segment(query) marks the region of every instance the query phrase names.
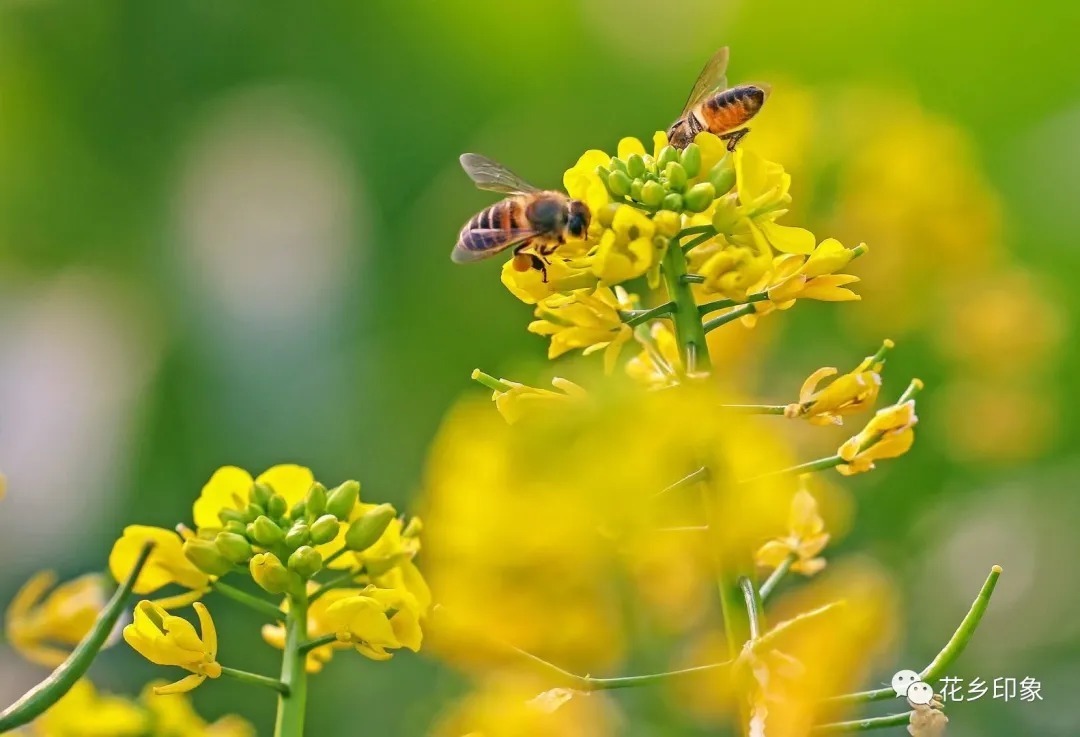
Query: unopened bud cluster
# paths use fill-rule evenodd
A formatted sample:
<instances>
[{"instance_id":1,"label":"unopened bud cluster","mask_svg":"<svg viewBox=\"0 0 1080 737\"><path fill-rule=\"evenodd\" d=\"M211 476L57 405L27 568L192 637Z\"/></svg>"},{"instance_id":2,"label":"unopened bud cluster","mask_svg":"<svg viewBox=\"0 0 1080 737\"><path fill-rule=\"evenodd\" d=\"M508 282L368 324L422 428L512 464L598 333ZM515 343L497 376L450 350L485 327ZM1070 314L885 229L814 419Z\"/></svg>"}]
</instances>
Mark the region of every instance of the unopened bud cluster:
<instances>
[{"instance_id":1,"label":"unopened bud cluster","mask_svg":"<svg viewBox=\"0 0 1080 737\"><path fill-rule=\"evenodd\" d=\"M317 482L312 485L305 497L290 508L286 499L267 484L255 483L246 509L224 508L219 513L221 528L203 528L186 539L183 546L184 555L199 569L211 576L222 576L238 567L246 566L257 584L269 593L280 594L297 588L324 568L326 555L340 551L363 552L378 541L397 514L392 504L359 506L360 484L355 481L347 481L331 490Z\"/></svg>"},{"instance_id":2,"label":"unopened bud cluster","mask_svg":"<svg viewBox=\"0 0 1080 737\"><path fill-rule=\"evenodd\" d=\"M705 211L714 200L730 191L735 186L735 171L731 156L725 156L707 171L702 171L702 154L698 144L691 144L681 151L669 145L661 148L656 157L646 154L633 153L625 158L612 157L608 166L597 166L597 173L607 189L614 203L630 204L652 212L663 210L679 213L697 213Z\"/></svg>"}]
</instances>

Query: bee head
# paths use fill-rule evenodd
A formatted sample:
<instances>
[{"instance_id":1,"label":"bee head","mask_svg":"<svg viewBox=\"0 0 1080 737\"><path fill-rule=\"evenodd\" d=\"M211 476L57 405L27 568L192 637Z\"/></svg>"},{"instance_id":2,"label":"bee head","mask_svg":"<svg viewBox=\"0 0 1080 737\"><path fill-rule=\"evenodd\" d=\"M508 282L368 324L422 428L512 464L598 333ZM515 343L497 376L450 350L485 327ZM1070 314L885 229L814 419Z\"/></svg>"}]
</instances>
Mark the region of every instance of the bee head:
<instances>
[{"instance_id":1,"label":"bee head","mask_svg":"<svg viewBox=\"0 0 1080 737\"><path fill-rule=\"evenodd\" d=\"M591 214L587 206L582 202L578 200L570 200L568 207L567 231L572 237L582 239L585 237L591 220Z\"/></svg>"},{"instance_id":2,"label":"bee head","mask_svg":"<svg viewBox=\"0 0 1080 737\"><path fill-rule=\"evenodd\" d=\"M691 133L690 126L686 123L686 119L682 118L671 126L667 132L667 137L670 145L675 148L681 150L686 148L689 144L693 142L693 136Z\"/></svg>"}]
</instances>

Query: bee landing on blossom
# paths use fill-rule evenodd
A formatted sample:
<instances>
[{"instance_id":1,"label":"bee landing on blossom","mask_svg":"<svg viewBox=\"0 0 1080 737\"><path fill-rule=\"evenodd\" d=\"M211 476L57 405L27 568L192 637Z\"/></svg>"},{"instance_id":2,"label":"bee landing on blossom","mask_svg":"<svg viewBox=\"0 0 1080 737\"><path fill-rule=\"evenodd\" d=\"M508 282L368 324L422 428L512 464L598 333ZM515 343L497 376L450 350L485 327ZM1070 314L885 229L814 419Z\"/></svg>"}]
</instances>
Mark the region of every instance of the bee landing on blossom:
<instances>
[{"instance_id":1,"label":"bee landing on blossom","mask_svg":"<svg viewBox=\"0 0 1080 737\"><path fill-rule=\"evenodd\" d=\"M473 216L462 229L451 256L455 263L465 263L490 257L508 248L514 247L514 268L521 272L531 268L541 271L546 284L548 258L568 237L583 238L591 221L590 209L581 201L572 199L562 192L541 190L528 183L500 164L481 155L467 153L460 157L461 166L479 188L510 195Z\"/></svg>"},{"instance_id":2,"label":"bee landing on blossom","mask_svg":"<svg viewBox=\"0 0 1080 737\"><path fill-rule=\"evenodd\" d=\"M749 84L728 88L726 74L729 57L729 47L723 47L716 52L705 65L695 83L679 118L667 131L670 144L679 150L688 146L701 131L707 131L727 141L728 150L733 151L738 143L750 130L745 126L762 108L770 92L769 86L762 84Z\"/></svg>"}]
</instances>

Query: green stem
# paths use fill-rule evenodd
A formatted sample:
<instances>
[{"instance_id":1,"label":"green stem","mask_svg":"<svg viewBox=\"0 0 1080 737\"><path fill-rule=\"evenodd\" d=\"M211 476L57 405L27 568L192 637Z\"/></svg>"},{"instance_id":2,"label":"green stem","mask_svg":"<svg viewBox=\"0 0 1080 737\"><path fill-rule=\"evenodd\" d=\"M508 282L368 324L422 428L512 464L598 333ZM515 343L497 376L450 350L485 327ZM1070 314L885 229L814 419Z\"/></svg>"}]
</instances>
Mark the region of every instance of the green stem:
<instances>
[{"instance_id":1,"label":"green stem","mask_svg":"<svg viewBox=\"0 0 1080 737\"><path fill-rule=\"evenodd\" d=\"M864 731L895 726L901 726L909 723L912 712L908 711L903 713L878 717L819 725L811 728L811 734L829 734ZM891 689L890 693L895 696Z\"/></svg>"},{"instance_id":2,"label":"green stem","mask_svg":"<svg viewBox=\"0 0 1080 737\"><path fill-rule=\"evenodd\" d=\"M0 734L30 722L62 698L85 673L96 656L109 638L132 592L134 584L145 565L153 547L151 542L142 548L129 575L100 612L91 629L62 664L43 680L0 714Z\"/></svg>"},{"instance_id":3,"label":"green stem","mask_svg":"<svg viewBox=\"0 0 1080 737\"><path fill-rule=\"evenodd\" d=\"M744 601L748 617L750 639L756 641L761 635L762 629L765 625L762 601L750 578L742 575L738 580L738 584L743 593Z\"/></svg>"},{"instance_id":4,"label":"green stem","mask_svg":"<svg viewBox=\"0 0 1080 737\"><path fill-rule=\"evenodd\" d=\"M705 334L691 287L681 278L686 275L687 265L685 255L676 242L668 245L662 263L662 268L669 299L675 304L672 313L678 347L687 373L692 374L699 371L707 371L711 368Z\"/></svg>"},{"instance_id":5,"label":"green stem","mask_svg":"<svg viewBox=\"0 0 1080 737\"><path fill-rule=\"evenodd\" d=\"M276 679L242 670L222 666L221 671L222 675L227 676L239 681L270 688L285 696L289 696L289 689L286 684Z\"/></svg>"},{"instance_id":6,"label":"green stem","mask_svg":"<svg viewBox=\"0 0 1080 737\"><path fill-rule=\"evenodd\" d=\"M347 570L336 576L329 579L324 583L310 595L309 602L313 602L320 598L331 590L339 587L344 583L350 582L359 574L359 570Z\"/></svg>"},{"instance_id":7,"label":"green stem","mask_svg":"<svg viewBox=\"0 0 1080 737\"><path fill-rule=\"evenodd\" d=\"M288 694L283 693L279 695L274 737L302 737L304 732L304 721L306 706L307 684L305 665L305 656L301 649L302 644L307 640L307 623L308 599L305 591L301 588L289 594L289 608L285 624L286 630L281 676L281 681L288 689Z\"/></svg>"},{"instance_id":8,"label":"green stem","mask_svg":"<svg viewBox=\"0 0 1080 737\"><path fill-rule=\"evenodd\" d=\"M761 600L765 601L790 569L796 559L795 554L789 554L777 567L761 585L758 593Z\"/></svg>"},{"instance_id":9,"label":"green stem","mask_svg":"<svg viewBox=\"0 0 1080 737\"><path fill-rule=\"evenodd\" d=\"M680 278L680 282L686 284L698 284L703 283L707 280L703 275L687 273L682 275Z\"/></svg>"},{"instance_id":10,"label":"green stem","mask_svg":"<svg viewBox=\"0 0 1080 737\"><path fill-rule=\"evenodd\" d=\"M701 467L682 478L665 488L655 494L654 498L661 496L680 489L685 488L708 478L709 472L705 467Z\"/></svg>"},{"instance_id":11,"label":"green stem","mask_svg":"<svg viewBox=\"0 0 1080 737\"><path fill-rule=\"evenodd\" d=\"M843 458L838 455L834 455L786 468L769 472L745 480L741 483L748 483L772 477L813 472L833 468L846 462Z\"/></svg>"},{"instance_id":12,"label":"green stem","mask_svg":"<svg viewBox=\"0 0 1080 737\"><path fill-rule=\"evenodd\" d=\"M710 225L694 226L684 229L677 234L673 240L679 245L684 254L688 253L694 248L704 243L713 238L718 234L716 229ZM692 235L698 236L684 244L681 242L683 238Z\"/></svg>"},{"instance_id":13,"label":"green stem","mask_svg":"<svg viewBox=\"0 0 1080 737\"><path fill-rule=\"evenodd\" d=\"M300 652L305 654L310 651L322 646L335 642L337 638L335 634L327 634L305 642L299 646Z\"/></svg>"},{"instance_id":14,"label":"green stem","mask_svg":"<svg viewBox=\"0 0 1080 737\"><path fill-rule=\"evenodd\" d=\"M505 392L511 390L511 386L478 369L474 369L471 375L472 379L488 388L498 392Z\"/></svg>"},{"instance_id":15,"label":"green stem","mask_svg":"<svg viewBox=\"0 0 1080 737\"><path fill-rule=\"evenodd\" d=\"M755 308L753 304L745 304L721 315L705 322L703 326L705 332L707 333L728 323L755 312Z\"/></svg>"},{"instance_id":16,"label":"green stem","mask_svg":"<svg viewBox=\"0 0 1080 737\"><path fill-rule=\"evenodd\" d=\"M652 319L665 316L671 313L675 306L670 301L649 309L639 310L621 311L620 314L625 324L632 327L646 322Z\"/></svg>"},{"instance_id":17,"label":"green stem","mask_svg":"<svg viewBox=\"0 0 1080 737\"><path fill-rule=\"evenodd\" d=\"M739 306L745 304L769 300L767 292L760 292L754 294L748 295L746 299L741 301L737 301L732 299L724 299L702 304L698 308L700 314L703 315L722 309L726 309Z\"/></svg>"},{"instance_id":18,"label":"green stem","mask_svg":"<svg viewBox=\"0 0 1080 737\"><path fill-rule=\"evenodd\" d=\"M950 639L934 659L920 673L921 680L928 682L935 680L957 659L970 641L987 609L1002 570L1000 566L994 565L992 569L967 613ZM890 687L840 695L826 700L828 704L847 705L870 702L895 698L895 691Z\"/></svg>"},{"instance_id":19,"label":"green stem","mask_svg":"<svg viewBox=\"0 0 1080 737\"><path fill-rule=\"evenodd\" d=\"M565 670L526 651L511 645L504 646L549 675L554 677L558 683L582 691L608 690L648 685L676 678L699 674L729 667L732 661L727 661L672 671L642 675L606 678L597 678L589 676L580 676Z\"/></svg>"},{"instance_id":20,"label":"green stem","mask_svg":"<svg viewBox=\"0 0 1080 737\"><path fill-rule=\"evenodd\" d=\"M255 596L217 580L211 583L212 589L233 600L275 621L285 620L285 613L279 608Z\"/></svg>"}]
</instances>

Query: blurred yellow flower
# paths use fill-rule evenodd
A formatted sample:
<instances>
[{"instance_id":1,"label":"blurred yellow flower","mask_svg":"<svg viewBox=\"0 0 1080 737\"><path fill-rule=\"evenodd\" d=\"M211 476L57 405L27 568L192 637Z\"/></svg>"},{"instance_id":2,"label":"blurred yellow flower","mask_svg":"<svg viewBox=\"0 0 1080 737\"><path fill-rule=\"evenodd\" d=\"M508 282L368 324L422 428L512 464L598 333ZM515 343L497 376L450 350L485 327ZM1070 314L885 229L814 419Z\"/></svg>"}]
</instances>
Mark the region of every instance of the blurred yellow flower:
<instances>
[{"instance_id":1,"label":"blurred yellow flower","mask_svg":"<svg viewBox=\"0 0 1080 737\"><path fill-rule=\"evenodd\" d=\"M773 569L778 568L789 555L795 558L790 570L810 576L821 571L826 565L825 559L818 556L828 543L830 536L825 530L825 523L818 511L817 501L806 487L806 477L800 477L800 484L791 502L787 536L767 541L755 554L755 561L757 565Z\"/></svg>"},{"instance_id":2,"label":"blurred yellow flower","mask_svg":"<svg viewBox=\"0 0 1080 737\"><path fill-rule=\"evenodd\" d=\"M122 697L99 693L87 678L78 680L65 695L27 727L27 737L141 737L146 734L151 725L147 714L141 707Z\"/></svg>"},{"instance_id":3,"label":"blurred yellow flower","mask_svg":"<svg viewBox=\"0 0 1080 737\"><path fill-rule=\"evenodd\" d=\"M631 378L649 388L664 388L676 385L683 372L682 359L679 351L675 334L669 323L665 321L654 321L649 325L647 334L642 335L640 327L635 335L642 347L642 351L627 361L624 369Z\"/></svg>"},{"instance_id":4,"label":"blurred yellow flower","mask_svg":"<svg viewBox=\"0 0 1080 737\"><path fill-rule=\"evenodd\" d=\"M125 528L121 537L114 545L109 558L109 570L116 581L124 581L129 576L142 549L148 543L154 544L147 562L136 581L133 589L136 594L149 594L169 584L175 584L192 590L192 596L196 598L209 587L210 577L194 566L183 553L183 544L180 536L175 532L155 527L140 525L132 525Z\"/></svg>"},{"instance_id":5,"label":"blurred yellow flower","mask_svg":"<svg viewBox=\"0 0 1080 737\"><path fill-rule=\"evenodd\" d=\"M0 471L0 501L4 498L7 488L7 483L6 476Z\"/></svg>"},{"instance_id":6,"label":"blurred yellow flower","mask_svg":"<svg viewBox=\"0 0 1080 737\"><path fill-rule=\"evenodd\" d=\"M838 450L838 455L846 462L836 468L844 475L852 475L873 469L875 460L899 457L910 449L914 441L914 427L918 420L915 411L915 399L909 399L900 403L879 410L861 432L845 441ZM916 388L921 388L921 382L912 382Z\"/></svg>"},{"instance_id":7,"label":"blurred yellow flower","mask_svg":"<svg viewBox=\"0 0 1080 737\"><path fill-rule=\"evenodd\" d=\"M153 737L255 737L256 733L253 725L236 715L226 715L212 723L208 723L195 710L189 698L184 693L160 694L154 690L165 685L163 681L157 681L149 684L144 688L139 699L149 713L153 726Z\"/></svg>"},{"instance_id":8,"label":"blurred yellow flower","mask_svg":"<svg viewBox=\"0 0 1080 737\"><path fill-rule=\"evenodd\" d=\"M291 464L275 465L254 479L247 471L234 466L225 466L218 469L203 488L193 507L193 518L197 527L204 528L220 527L222 523L218 513L224 509L244 511L249 504L253 485L257 483L266 484L285 499L289 507L302 500L314 482L314 477L309 468Z\"/></svg>"},{"instance_id":9,"label":"blurred yellow flower","mask_svg":"<svg viewBox=\"0 0 1080 737\"><path fill-rule=\"evenodd\" d=\"M604 351L604 366L607 373L612 373L622 347L632 336L633 331L621 318L619 311L633 309L634 305L626 291L619 287L599 287L590 293L586 290L578 290L565 295L553 295L538 303L536 314L537 319L527 327L530 332L551 337L548 357L553 359L572 350L582 349L585 355L598 351Z\"/></svg>"},{"instance_id":10,"label":"blurred yellow flower","mask_svg":"<svg viewBox=\"0 0 1080 737\"><path fill-rule=\"evenodd\" d=\"M788 405L785 409L785 416L789 418L806 418L810 423L818 425L843 424L843 415L862 411L874 403L878 396L881 384L880 372L884 364L884 353L893 347L892 340L886 340L878 353L867 357L851 372L839 376L836 367L826 367L819 369L809 376L800 389L798 402ZM819 388L821 381L836 376L828 384Z\"/></svg>"},{"instance_id":11,"label":"blurred yellow flower","mask_svg":"<svg viewBox=\"0 0 1080 737\"><path fill-rule=\"evenodd\" d=\"M43 571L33 576L18 592L12 600L6 612L5 632L10 645L27 659L44 666L53 668L61 664L92 627L99 613L105 606L108 596L104 576L100 574L88 574L61 584L49 592L57 580L53 571Z\"/></svg>"},{"instance_id":12,"label":"blurred yellow flower","mask_svg":"<svg viewBox=\"0 0 1080 737\"><path fill-rule=\"evenodd\" d=\"M533 387L505 379L492 380L498 383L493 390L492 398L500 414L511 424L529 416L533 413L569 401L580 401L588 396L583 388L566 379L554 377L551 384L559 391L554 391ZM483 374L478 370L474 370L472 378L477 381ZM484 385L491 385L486 380Z\"/></svg>"},{"instance_id":13,"label":"blurred yellow flower","mask_svg":"<svg viewBox=\"0 0 1080 737\"><path fill-rule=\"evenodd\" d=\"M350 644L360 653L373 660L389 660L393 654L389 650L405 647L415 652L421 648L422 636L419 620L421 615L420 605L412 595L405 591L385 589L369 586L349 596L338 598L327 607L325 614L326 627L337 636L338 642Z\"/></svg>"},{"instance_id":14,"label":"blurred yellow flower","mask_svg":"<svg viewBox=\"0 0 1080 737\"><path fill-rule=\"evenodd\" d=\"M177 666L189 670L192 674L170 685L156 687L154 691L158 694L182 693L194 689L207 678L218 678L221 674L221 667L216 661L218 645L215 625L206 607L200 602L193 603L203 635L197 634L193 625L183 618L169 614L166 610L150 601L143 600L135 606L133 622L123 629L123 637L133 649L145 658L156 664Z\"/></svg>"}]
</instances>

